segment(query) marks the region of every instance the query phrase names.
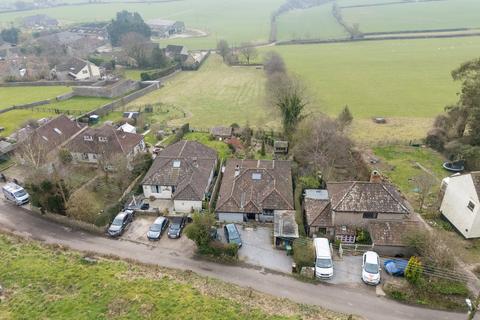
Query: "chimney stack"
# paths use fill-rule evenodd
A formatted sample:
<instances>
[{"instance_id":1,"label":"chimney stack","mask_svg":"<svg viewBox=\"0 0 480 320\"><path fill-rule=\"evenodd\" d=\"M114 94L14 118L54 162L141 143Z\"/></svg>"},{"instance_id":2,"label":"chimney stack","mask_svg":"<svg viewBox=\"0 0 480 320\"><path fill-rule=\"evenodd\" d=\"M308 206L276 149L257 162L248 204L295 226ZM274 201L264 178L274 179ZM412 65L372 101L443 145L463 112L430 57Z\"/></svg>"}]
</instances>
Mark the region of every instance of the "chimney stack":
<instances>
[{"instance_id":1,"label":"chimney stack","mask_svg":"<svg viewBox=\"0 0 480 320\"><path fill-rule=\"evenodd\" d=\"M374 170L371 172L370 181L370 182L375 183L381 183L382 181L382 177L378 170Z\"/></svg>"},{"instance_id":2,"label":"chimney stack","mask_svg":"<svg viewBox=\"0 0 480 320\"><path fill-rule=\"evenodd\" d=\"M240 167L238 164L235 166L235 170L234 177L237 177L240 173Z\"/></svg>"}]
</instances>

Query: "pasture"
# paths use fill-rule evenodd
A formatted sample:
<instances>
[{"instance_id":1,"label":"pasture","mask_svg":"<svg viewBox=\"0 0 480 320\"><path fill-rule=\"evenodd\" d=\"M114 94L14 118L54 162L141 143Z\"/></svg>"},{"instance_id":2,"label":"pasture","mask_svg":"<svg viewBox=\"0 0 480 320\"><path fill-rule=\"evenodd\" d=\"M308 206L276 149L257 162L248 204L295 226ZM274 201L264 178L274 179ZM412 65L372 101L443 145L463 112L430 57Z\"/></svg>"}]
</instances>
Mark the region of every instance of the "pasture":
<instances>
[{"instance_id":1,"label":"pasture","mask_svg":"<svg viewBox=\"0 0 480 320\"><path fill-rule=\"evenodd\" d=\"M8 136L16 130L20 128L23 124L29 120L35 120L47 117L54 117L58 113L70 114L74 116L78 116L84 113L97 108L104 104L108 103L111 99L83 97L73 97L71 99L28 109L13 110L0 114L0 126L5 127L4 131L0 133L0 136ZM48 87L40 87L43 88L50 88Z\"/></svg>"},{"instance_id":2,"label":"pasture","mask_svg":"<svg viewBox=\"0 0 480 320\"><path fill-rule=\"evenodd\" d=\"M63 25L82 22L107 21L115 17L116 13L122 10L134 11L140 13L145 20L158 18L184 21L187 28L199 29L208 33L207 37L187 39L171 39L166 41L160 40L162 46L171 42L185 44L190 48L214 48L218 39L223 38L236 45L242 42L263 42L268 40L270 29L270 15L284 0L264 0L260 1L250 0L237 1L233 0L184 0L159 3L108 3L58 7L46 9L0 14L0 25L5 25L20 18L37 13L43 13L58 19Z\"/></svg>"},{"instance_id":3,"label":"pasture","mask_svg":"<svg viewBox=\"0 0 480 320\"><path fill-rule=\"evenodd\" d=\"M34 86L30 87L0 87L0 110L14 105L19 105L31 103L37 101L54 98L59 95L67 93L71 91L71 89L67 87L61 86L57 86L39 87Z\"/></svg>"},{"instance_id":4,"label":"pasture","mask_svg":"<svg viewBox=\"0 0 480 320\"><path fill-rule=\"evenodd\" d=\"M431 119L443 111L445 106L456 102L459 85L451 79L450 72L463 62L477 57L480 50L480 37L465 38L384 41L292 46L280 46L262 49L262 51L275 50L282 55L290 72L299 76L305 84L310 101L309 112L321 112L336 116L344 105L348 105L356 119L369 119L375 116L396 118L395 127L406 128L404 137L392 137L392 130L382 130L381 134L394 139L410 139L409 132L411 128L418 135L424 135L431 123ZM377 136L371 131L372 126L368 126L368 130L362 135L368 140L385 138ZM363 126L354 129L361 133ZM418 127L419 123L425 123L425 126Z\"/></svg>"},{"instance_id":5,"label":"pasture","mask_svg":"<svg viewBox=\"0 0 480 320\"><path fill-rule=\"evenodd\" d=\"M229 67L224 64L220 56L212 54L201 68L195 72L182 72L166 82L164 88L155 91L130 103L127 107L133 109L137 106L148 104L162 103L171 105L185 113L185 117L168 122L175 125L189 122L191 127L206 128L218 125L229 125L236 122L241 125L249 124L253 126L259 126L268 127L277 125L276 116L273 108L266 108L265 90L265 79L263 70L252 67Z\"/></svg>"}]
</instances>

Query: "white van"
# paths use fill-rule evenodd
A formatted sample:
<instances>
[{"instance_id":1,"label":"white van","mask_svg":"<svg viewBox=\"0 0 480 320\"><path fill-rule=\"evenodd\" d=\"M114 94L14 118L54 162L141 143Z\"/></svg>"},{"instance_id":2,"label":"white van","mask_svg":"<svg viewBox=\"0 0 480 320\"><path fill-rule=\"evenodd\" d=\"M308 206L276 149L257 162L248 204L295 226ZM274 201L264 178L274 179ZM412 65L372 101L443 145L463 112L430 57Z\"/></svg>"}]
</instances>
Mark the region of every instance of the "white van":
<instances>
[{"instance_id":1,"label":"white van","mask_svg":"<svg viewBox=\"0 0 480 320\"><path fill-rule=\"evenodd\" d=\"M331 279L333 276L333 263L331 251L328 239L326 238L315 238L314 243L316 256L315 265L315 274L317 278L322 279Z\"/></svg>"},{"instance_id":2,"label":"white van","mask_svg":"<svg viewBox=\"0 0 480 320\"><path fill-rule=\"evenodd\" d=\"M27 192L20 186L14 183L10 182L11 183L8 183L4 186L2 188L3 193L6 199L13 202L17 205L21 205L25 204L29 202L29 196Z\"/></svg>"}]
</instances>

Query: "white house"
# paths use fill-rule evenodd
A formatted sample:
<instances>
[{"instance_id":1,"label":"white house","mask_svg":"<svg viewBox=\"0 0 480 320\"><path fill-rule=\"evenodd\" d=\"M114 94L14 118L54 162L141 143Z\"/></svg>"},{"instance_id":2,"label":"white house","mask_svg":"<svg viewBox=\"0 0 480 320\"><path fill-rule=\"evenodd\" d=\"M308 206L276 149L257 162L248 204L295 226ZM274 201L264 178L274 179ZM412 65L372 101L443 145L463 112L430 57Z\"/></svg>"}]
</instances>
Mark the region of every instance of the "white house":
<instances>
[{"instance_id":1,"label":"white house","mask_svg":"<svg viewBox=\"0 0 480 320\"><path fill-rule=\"evenodd\" d=\"M93 80L100 79L101 75L100 68L91 62L89 61L77 58L72 58L65 63L55 67L54 73L59 80Z\"/></svg>"},{"instance_id":2,"label":"white house","mask_svg":"<svg viewBox=\"0 0 480 320\"><path fill-rule=\"evenodd\" d=\"M440 209L441 213L448 219L463 236L468 239L480 237L480 172L473 172L468 174L458 174L445 178L442 182L442 186L443 198Z\"/></svg>"},{"instance_id":3,"label":"white house","mask_svg":"<svg viewBox=\"0 0 480 320\"><path fill-rule=\"evenodd\" d=\"M210 189L211 184L217 164L217 155L216 151L197 142L182 140L167 147L158 154L146 175L142 183L145 197L172 201L174 211L179 212L188 213L193 210L198 211L202 209L202 203Z\"/></svg>"}]
</instances>

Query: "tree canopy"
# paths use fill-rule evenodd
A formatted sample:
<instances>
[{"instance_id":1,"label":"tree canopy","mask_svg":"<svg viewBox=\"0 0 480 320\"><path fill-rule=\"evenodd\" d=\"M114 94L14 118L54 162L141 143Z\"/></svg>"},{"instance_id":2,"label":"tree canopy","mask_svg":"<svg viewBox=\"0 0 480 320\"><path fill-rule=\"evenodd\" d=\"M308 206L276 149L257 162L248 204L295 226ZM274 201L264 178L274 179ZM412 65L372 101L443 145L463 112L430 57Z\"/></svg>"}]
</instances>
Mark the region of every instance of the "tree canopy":
<instances>
[{"instance_id":1,"label":"tree canopy","mask_svg":"<svg viewBox=\"0 0 480 320\"><path fill-rule=\"evenodd\" d=\"M14 27L7 29L3 29L1 32L1 38L6 42L13 44L17 44L19 39L20 31L20 30Z\"/></svg>"},{"instance_id":2,"label":"tree canopy","mask_svg":"<svg viewBox=\"0 0 480 320\"><path fill-rule=\"evenodd\" d=\"M149 39L151 35L151 30L149 26L145 23L141 16L136 12L121 11L117 13L116 18L108 25L107 29L112 45L116 46L119 45L123 35L132 32L137 33Z\"/></svg>"}]
</instances>

